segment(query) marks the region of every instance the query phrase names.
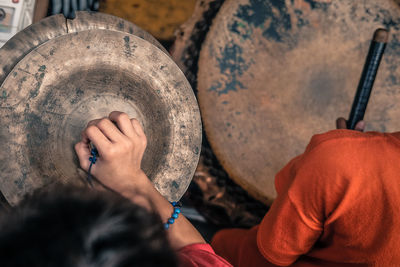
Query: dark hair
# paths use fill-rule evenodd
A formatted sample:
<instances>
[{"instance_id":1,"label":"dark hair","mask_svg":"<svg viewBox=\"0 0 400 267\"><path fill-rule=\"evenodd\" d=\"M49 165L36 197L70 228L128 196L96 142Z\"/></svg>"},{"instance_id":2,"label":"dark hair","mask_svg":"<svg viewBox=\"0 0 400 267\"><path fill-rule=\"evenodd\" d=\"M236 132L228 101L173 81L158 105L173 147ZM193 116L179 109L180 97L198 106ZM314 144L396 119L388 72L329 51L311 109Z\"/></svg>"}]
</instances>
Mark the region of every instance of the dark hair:
<instances>
[{"instance_id":1,"label":"dark hair","mask_svg":"<svg viewBox=\"0 0 400 267\"><path fill-rule=\"evenodd\" d=\"M4 267L13 266L45 267L49 266L60 267L128 267L138 266L142 267L153 266L177 266L177 260L176 255L169 244L161 220L157 214L133 203L115 193L62 186L53 187L49 190L40 190L24 199L19 205L1 214L0 227L0 266Z\"/></svg>"}]
</instances>

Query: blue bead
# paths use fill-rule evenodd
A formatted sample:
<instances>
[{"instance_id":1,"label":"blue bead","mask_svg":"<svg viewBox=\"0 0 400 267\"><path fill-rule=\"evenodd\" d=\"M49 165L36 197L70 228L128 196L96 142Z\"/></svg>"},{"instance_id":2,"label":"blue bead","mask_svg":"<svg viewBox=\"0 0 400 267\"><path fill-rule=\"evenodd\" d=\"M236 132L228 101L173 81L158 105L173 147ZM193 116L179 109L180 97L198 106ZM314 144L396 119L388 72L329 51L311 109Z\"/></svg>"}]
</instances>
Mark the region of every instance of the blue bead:
<instances>
[{"instance_id":1,"label":"blue bead","mask_svg":"<svg viewBox=\"0 0 400 267\"><path fill-rule=\"evenodd\" d=\"M165 229L169 229L169 226L171 226L167 223L165 223L164 226Z\"/></svg>"},{"instance_id":2,"label":"blue bead","mask_svg":"<svg viewBox=\"0 0 400 267\"><path fill-rule=\"evenodd\" d=\"M172 218L177 219L179 215L177 213L173 213L172 216Z\"/></svg>"},{"instance_id":3,"label":"blue bead","mask_svg":"<svg viewBox=\"0 0 400 267\"><path fill-rule=\"evenodd\" d=\"M174 218L169 218L168 221L169 224L173 224L175 220Z\"/></svg>"},{"instance_id":4,"label":"blue bead","mask_svg":"<svg viewBox=\"0 0 400 267\"><path fill-rule=\"evenodd\" d=\"M173 204L171 205L175 207L177 204L178 203L174 201L170 203Z\"/></svg>"},{"instance_id":5,"label":"blue bead","mask_svg":"<svg viewBox=\"0 0 400 267\"><path fill-rule=\"evenodd\" d=\"M96 148L92 148L91 150L91 154L94 155L98 154L98 152Z\"/></svg>"},{"instance_id":6,"label":"blue bead","mask_svg":"<svg viewBox=\"0 0 400 267\"><path fill-rule=\"evenodd\" d=\"M178 213L177 214L181 213L181 212L180 208L176 207L174 209L174 213Z\"/></svg>"}]
</instances>

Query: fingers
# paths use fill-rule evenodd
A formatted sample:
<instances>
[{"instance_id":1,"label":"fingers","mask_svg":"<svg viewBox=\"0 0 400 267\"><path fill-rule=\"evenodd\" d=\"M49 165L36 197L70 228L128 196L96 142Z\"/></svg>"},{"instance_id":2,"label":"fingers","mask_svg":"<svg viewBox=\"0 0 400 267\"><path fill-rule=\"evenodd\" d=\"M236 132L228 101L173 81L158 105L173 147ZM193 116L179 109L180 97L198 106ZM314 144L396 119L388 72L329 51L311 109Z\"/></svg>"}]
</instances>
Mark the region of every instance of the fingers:
<instances>
[{"instance_id":1,"label":"fingers","mask_svg":"<svg viewBox=\"0 0 400 267\"><path fill-rule=\"evenodd\" d=\"M90 153L89 148L87 144L83 142L80 142L76 144L74 148L78 157L81 168L85 170L86 171L88 171L89 166L90 162L89 161Z\"/></svg>"},{"instance_id":2,"label":"fingers","mask_svg":"<svg viewBox=\"0 0 400 267\"><path fill-rule=\"evenodd\" d=\"M89 121L87 125L87 127L91 125L98 125L96 124L102 120L100 119L95 119L90 121Z\"/></svg>"},{"instance_id":3,"label":"fingers","mask_svg":"<svg viewBox=\"0 0 400 267\"><path fill-rule=\"evenodd\" d=\"M142 127L137 119L131 119L131 125L133 126L135 133L139 136L145 136L144 132Z\"/></svg>"},{"instance_id":4,"label":"fingers","mask_svg":"<svg viewBox=\"0 0 400 267\"><path fill-rule=\"evenodd\" d=\"M100 130L104 135L106 137L112 142L116 142L121 141L124 137L120 130L117 128L111 120L107 118L102 118L104 119L96 119L89 122L87 128L89 128L89 126L94 126L100 129ZM82 137L86 137L83 134Z\"/></svg>"},{"instance_id":5,"label":"fingers","mask_svg":"<svg viewBox=\"0 0 400 267\"><path fill-rule=\"evenodd\" d=\"M96 125L107 138L113 142L118 142L124 139L124 135L121 132L114 124L110 119L106 118L102 119L96 124Z\"/></svg>"},{"instance_id":6,"label":"fingers","mask_svg":"<svg viewBox=\"0 0 400 267\"><path fill-rule=\"evenodd\" d=\"M100 120L101 119L95 119L97 120L92 120L88 122L87 126L81 133L81 142L86 143L84 144L88 144L90 143L90 139L88 137L86 133L86 129L90 126L92 125L96 125Z\"/></svg>"},{"instance_id":7,"label":"fingers","mask_svg":"<svg viewBox=\"0 0 400 267\"><path fill-rule=\"evenodd\" d=\"M134 146L138 146L143 149L138 150L145 150L147 143L146 137L142 127L137 119L130 120L127 114L117 111L110 112L109 118L98 119L90 121L86 129L82 133L81 143L87 145L91 142L95 145L100 155L102 155L110 149L113 143L118 143L127 145L131 142ZM114 121L117 125L117 126L112 122Z\"/></svg>"},{"instance_id":8,"label":"fingers","mask_svg":"<svg viewBox=\"0 0 400 267\"><path fill-rule=\"evenodd\" d=\"M97 126L93 125L89 125L85 130L84 133L87 137L96 147L100 155L107 151L111 145L110 141Z\"/></svg>"},{"instance_id":9,"label":"fingers","mask_svg":"<svg viewBox=\"0 0 400 267\"><path fill-rule=\"evenodd\" d=\"M131 123L129 116L125 113L117 111L114 111L110 113L109 118L112 121L116 123L120 131L124 134L129 137L134 137L135 133L135 131Z\"/></svg>"},{"instance_id":10,"label":"fingers","mask_svg":"<svg viewBox=\"0 0 400 267\"><path fill-rule=\"evenodd\" d=\"M136 142L142 147L142 151L143 153L146 148L147 144L147 139L142 127L139 122L139 121L135 119L131 119L131 122L134 129L136 133L138 138L137 137Z\"/></svg>"},{"instance_id":11,"label":"fingers","mask_svg":"<svg viewBox=\"0 0 400 267\"><path fill-rule=\"evenodd\" d=\"M362 120L358 122L355 127L355 130L363 132L365 128L365 122Z\"/></svg>"},{"instance_id":12,"label":"fingers","mask_svg":"<svg viewBox=\"0 0 400 267\"><path fill-rule=\"evenodd\" d=\"M347 121L342 117L341 117L336 120L336 128L339 129L347 129ZM365 128L365 122L362 120L358 122L355 127L354 130L358 131L363 132Z\"/></svg>"},{"instance_id":13,"label":"fingers","mask_svg":"<svg viewBox=\"0 0 400 267\"><path fill-rule=\"evenodd\" d=\"M347 129L347 125L346 120L342 117L341 117L337 119L336 122L336 128L339 129Z\"/></svg>"}]
</instances>

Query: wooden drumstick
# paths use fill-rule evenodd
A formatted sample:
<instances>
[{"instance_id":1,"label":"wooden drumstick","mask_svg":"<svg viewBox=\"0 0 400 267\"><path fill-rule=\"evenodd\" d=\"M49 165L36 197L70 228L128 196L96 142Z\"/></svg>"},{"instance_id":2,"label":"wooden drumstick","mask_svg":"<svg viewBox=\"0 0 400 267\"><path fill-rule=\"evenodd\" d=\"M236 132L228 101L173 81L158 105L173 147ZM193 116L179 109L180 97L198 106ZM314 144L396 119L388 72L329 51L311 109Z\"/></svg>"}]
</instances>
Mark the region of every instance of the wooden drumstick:
<instances>
[{"instance_id":1,"label":"wooden drumstick","mask_svg":"<svg viewBox=\"0 0 400 267\"><path fill-rule=\"evenodd\" d=\"M377 29L374 34L362 73L357 90L352 106L349 118L347 122L347 129L354 129L357 122L363 119L377 72L378 68L384 52L388 39L388 31L385 29Z\"/></svg>"}]
</instances>

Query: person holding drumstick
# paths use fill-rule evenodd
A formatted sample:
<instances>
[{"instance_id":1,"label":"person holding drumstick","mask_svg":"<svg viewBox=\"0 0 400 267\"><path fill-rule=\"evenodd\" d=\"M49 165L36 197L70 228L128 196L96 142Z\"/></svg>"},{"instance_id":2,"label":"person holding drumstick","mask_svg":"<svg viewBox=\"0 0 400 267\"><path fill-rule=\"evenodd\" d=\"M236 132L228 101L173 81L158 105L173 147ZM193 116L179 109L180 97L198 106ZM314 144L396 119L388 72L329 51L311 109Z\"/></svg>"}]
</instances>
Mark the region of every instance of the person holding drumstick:
<instances>
[{"instance_id":1,"label":"person holding drumstick","mask_svg":"<svg viewBox=\"0 0 400 267\"><path fill-rule=\"evenodd\" d=\"M236 266L396 266L400 266L400 229L398 225L400 221L400 182L399 178L400 168L400 132L393 133L363 132L346 129L346 121L341 117L337 122L338 130L313 136L304 153L290 161L275 177L275 185L278 195L276 199L260 224L249 230L241 229L229 229L218 232L213 238L212 245L216 252ZM364 129L364 122L359 122L355 129L360 130Z\"/></svg>"},{"instance_id":2,"label":"person holding drumstick","mask_svg":"<svg viewBox=\"0 0 400 267\"><path fill-rule=\"evenodd\" d=\"M398 226L400 222L400 132L390 133L367 132L362 134L364 127L363 117L381 57L387 41L387 31L379 28L375 33L352 107L349 122L342 118L337 119L337 130L313 136L304 153L291 160L275 177L275 187L278 195L274 202L260 224L248 230L242 229L227 229L219 232L213 237L212 246L216 252L231 262L235 266L256 267L269 266L400 266L400 230Z\"/></svg>"}]
</instances>

